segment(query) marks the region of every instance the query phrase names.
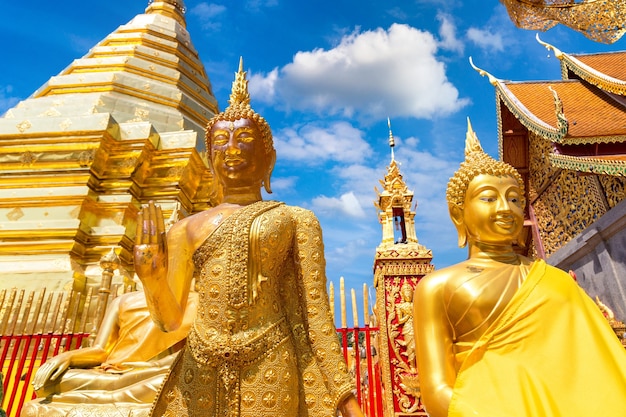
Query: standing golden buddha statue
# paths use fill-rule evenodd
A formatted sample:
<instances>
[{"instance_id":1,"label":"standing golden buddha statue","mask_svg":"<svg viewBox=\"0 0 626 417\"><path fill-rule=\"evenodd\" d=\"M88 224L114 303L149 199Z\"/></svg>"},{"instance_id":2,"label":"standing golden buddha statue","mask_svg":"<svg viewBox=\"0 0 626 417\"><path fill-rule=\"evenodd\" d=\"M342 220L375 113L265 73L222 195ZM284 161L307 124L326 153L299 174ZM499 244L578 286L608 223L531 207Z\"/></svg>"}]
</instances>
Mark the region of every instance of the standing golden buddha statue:
<instances>
[{"instance_id":1,"label":"standing golden buddha statue","mask_svg":"<svg viewBox=\"0 0 626 417\"><path fill-rule=\"evenodd\" d=\"M135 269L144 285L153 319L164 331L176 329L183 317L185 301L194 278L200 299L197 316L189 334L186 346L175 362L152 408L152 416L246 416L250 417L335 416L338 407L344 416L363 416L353 393L354 382L350 379L330 312L326 289L324 252L320 225L311 211L273 201L262 201L261 186L271 193L269 179L275 163L275 152L270 128L266 121L251 109L246 79L240 62L227 109L208 122L206 139L219 205L179 221L165 234L161 210L152 203L140 212L135 250Z\"/></svg>"},{"instance_id":2,"label":"standing golden buddha statue","mask_svg":"<svg viewBox=\"0 0 626 417\"><path fill-rule=\"evenodd\" d=\"M460 247L470 246L467 261L430 273L416 287L414 302L414 320L418 368L423 404L431 417L602 416L626 416L626 352L595 304L567 273L538 260L533 261L514 252L513 244L524 226L524 182L514 167L485 155L468 121L465 160L448 183L447 196L450 215L458 233Z\"/></svg>"}]
</instances>

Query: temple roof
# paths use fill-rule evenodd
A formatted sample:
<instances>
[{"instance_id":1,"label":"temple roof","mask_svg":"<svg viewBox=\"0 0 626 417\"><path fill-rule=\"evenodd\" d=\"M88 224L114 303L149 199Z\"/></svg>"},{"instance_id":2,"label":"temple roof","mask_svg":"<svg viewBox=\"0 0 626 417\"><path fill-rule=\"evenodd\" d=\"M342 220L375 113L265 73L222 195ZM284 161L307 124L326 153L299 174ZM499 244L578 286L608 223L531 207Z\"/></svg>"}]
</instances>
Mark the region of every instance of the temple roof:
<instances>
[{"instance_id":1,"label":"temple roof","mask_svg":"<svg viewBox=\"0 0 626 417\"><path fill-rule=\"evenodd\" d=\"M576 80L534 82L500 82L499 91L507 105L528 129L547 136L546 132L553 133L551 138L555 143L578 144L621 142L626 141L626 109L620 105L600 94L592 87ZM557 116L553 90L562 102L563 111L568 124L564 132Z\"/></svg>"},{"instance_id":2,"label":"temple roof","mask_svg":"<svg viewBox=\"0 0 626 417\"><path fill-rule=\"evenodd\" d=\"M570 70L574 72L582 78L603 89L607 90L612 87L618 91L611 91L620 94L625 94L626 90L626 71L624 71L624 63L626 59L626 51L619 51L610 53L577 55L563 55L562 63Z\"/></svg>"},{"instance_id":3,"label":"temple roof","mask_svg":"<svg viewBox=\"0 0 626 417\"><path fill-rule=\"evenodd\" d=\"M548 50L553 50L555 55L561 62L563 80L535 81L503 81L471 64L482 75L487 75L491 84L495 86L498 110L502 104L526 129L551 142L553 151L549 159L554 166L584 172L606 173L612 175L626 175L626 70L623 64L626 52L618 52L581 55L569 55L538 39ZM499 117L499 143L501 156L504 136L511 128L503 125L503 118Z\"/></svg>"}]
</instances>

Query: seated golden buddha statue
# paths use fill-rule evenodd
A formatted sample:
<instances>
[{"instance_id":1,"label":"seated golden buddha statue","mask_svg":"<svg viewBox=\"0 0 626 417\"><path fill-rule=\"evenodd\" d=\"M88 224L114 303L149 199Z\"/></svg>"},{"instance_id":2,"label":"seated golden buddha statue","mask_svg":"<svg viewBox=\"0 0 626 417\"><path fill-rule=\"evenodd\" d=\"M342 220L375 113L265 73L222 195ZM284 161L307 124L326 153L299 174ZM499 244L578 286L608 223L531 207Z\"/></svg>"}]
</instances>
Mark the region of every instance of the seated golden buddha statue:
<instances>
[{"instance_id":1,"label":"seated golden buddha statue","mask_svg":"<svg viewBox=\"0 0 626 417\"><path fill-rule=\"evenodd\" d=\"M423 405L431 417L613 416L626 416L626 352L595 304L567 273L538 260L532 260L514 253L513 244L524 226L524 183L518 172L508 164L493 159L484 153L468 121L465 160L448 184L447 195L450 215L458 233L460 247L469 246L469 256L466 261L434 272L423 278L416 287L414 302L414 328L416 336L417 360Z\"/></svg>"},{"instance_id":2,"label":"seated golden buddha statue","mask_svg":"<svg viewBox=\"0 0 626 417\"><path fill-rule=\"evenodd\" d=\"M215 185L217 205L178 222L165 234L161 210L152 203L140 212L134 256L136 271L144 285L153 319L166 331L177 329L185 310L185 302L193 278L200 296L198 313L181 354L176 360L152 408L152 416L203 417L220 416L289 417L335 416L338 407L344 417L363 415L352 392L355 388L342 354L327 298L323 241L318 221L311 211L277 202L262 200L261 186L270 192L270 177L276 160L269 123L251 109L245 74L242 61L234 81L228 107L209 121L206 133L206 144Z\"/></svg>"},{"instance_id":3,"label":"seated golden buddha statue","mask_svg":"<svg viewBox=\"0 0 626 417\"><path fill-rule=\"evenodd\" d=\"M151 319L144 291L134 291L115 298L108 307L102 323L92 346L64 352L47 360L36 372L33 383L38 398L25 404L20 415L24 417L34 417L38 416L57 417L76 414L77 409L88 408L92 413L94 409L100 409L103 415L109 415L105 410L134 409L134 416L147 415L152 402L187 334L196 311L198 298L197 293L191 293L182 325L176 331L168 333L162 332Z\"/></svg>"}]
</instances>

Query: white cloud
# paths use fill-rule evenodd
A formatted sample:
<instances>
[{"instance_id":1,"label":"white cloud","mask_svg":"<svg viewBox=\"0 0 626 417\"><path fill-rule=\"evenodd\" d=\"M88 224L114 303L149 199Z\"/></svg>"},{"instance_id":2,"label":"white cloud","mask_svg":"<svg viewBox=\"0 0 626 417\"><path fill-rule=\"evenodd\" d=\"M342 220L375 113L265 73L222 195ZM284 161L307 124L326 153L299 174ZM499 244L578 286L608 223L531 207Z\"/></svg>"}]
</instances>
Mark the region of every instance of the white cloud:
<instances>
[{"instance_id":1,"label":"white cloud","mask_svg":"<svg viewBox=\"0 0 626 417\"><path fill-rule=\"evenodd\" d=\"M273 102L275 95L275 87L278 77L278 69L276 68L266 75L249 72L248 76L249 84L249 91L251 96L264 102Z\"/></svg>"},{"instance_id":2,"label":"white cloud","mask_svg":"<svg viewBox=\"0 0 626 417\"><path fill-rule=\"evenodd\" d=\"M213 20L216 16L218 16L226 11L226 7L225 6L213 3L201 2L195 6L190 9L189 13L192 15L197 17L202 23L203 29L215 30L219 30L221 27L221 22L217 22Z\"/></svg>"},{"instance_id":3,"label":"white cloud","mask_svg":"<svg viewBox=\"0 0 626 417\"><path fill-rule=\"evenodd\" d=\"M456 30L456 26L455 26L451 16L443 13L438 13L437 18L440 22L439 34L441 39L439 43L439 46L444 49L450 50L462 54L464 49L464 46L461 40L457 38Z\"/></svg>"},{"instance_id":4,"label":"white cloud","mask_svg":"<svg viewBox=\"0 0 626 417\"><path fill-rule=\"evenodd\" d=\"M294 189L297 183L298 178L294 176L287 177L282 177L274 179L273 177L271 180L271 187L273 192L288 191Z\"/></svg>"},{"instance_id":5,"label":"white cloud","mask_svg":"<svg viewBox=\"0 0 626 417\"><path fill-rule=\"evenodd\" d=\"M459 98L458 90L447 79L445 65L436 56L438 45L432 34L406 25L394 24L387 30L380 29L346 35L335 48L327 50L319 49L306 52L298 52L291 63L267 75L258 75L254 80L256 97L285 108L351 117L355 115L364 120L378 120L388 117L406 117L431 118L456 112L468 103L467 99Z\"/></svg>"},{"instance_id":6,"label":"white cloud","mask_svg":"<svg viewBox=\"0 0 626 417\"><path fill-rule=\"evenodd\" d=\"M312 201L312 210L322 212L328 214L340 212L354 218L365 218L366 216L364 211L353 192L349 192L342 195L338 198L333 197L321 196L315 197Z\"/></svg>"},{"instance_id":7,"label":"white cloud","mask_svg":"<svg viewBox=\"0 0 626 417\"><path fill-rule=\"evenodd\" d=\"M487 29L481 29L472 27L468 29L467 34L467 38L472 42L478 46L483 49L489 49L498 52L504 51L504 43L502 37L499 33L494 33Z\"/></svg>"},{"instance_id":8,"label":"white cloud","mask_svg":"<svg viewBox=\"0 0 626 417\"><path fill-rule=\"evenodd\" d=\"M312 165L319 165L329 161L347 163L360 161L372 154L371 146L362 138L363 132L344 121L337 121L325 127L315 124L306 124L296 129L288 128L274 134L275 146L281 159L295 160Z\"/></svg>"}]
</instances>

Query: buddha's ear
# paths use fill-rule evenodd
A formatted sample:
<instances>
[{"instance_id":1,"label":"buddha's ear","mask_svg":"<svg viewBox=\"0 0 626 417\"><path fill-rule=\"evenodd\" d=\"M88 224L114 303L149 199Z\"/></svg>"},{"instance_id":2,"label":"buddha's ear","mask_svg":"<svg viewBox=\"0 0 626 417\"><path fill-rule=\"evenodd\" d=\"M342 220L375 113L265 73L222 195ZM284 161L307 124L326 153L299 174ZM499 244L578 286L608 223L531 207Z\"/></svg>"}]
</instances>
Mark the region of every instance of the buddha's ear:
<instances>
[{"instance_id":1,"label":"buddha's ear","mask_svg":"<svg viewBox=\"0 0 626 417\"><path fill-rule=\"evenodd\" d=\"M268 166L266 172L266 176L263 181L266 192L270 194L272 193L270 181L270 178L274 168L276 161L276 153L275 149L272 149L270 153L267 155L268 161Z\"/></svg>"},{"instance_id":2,"label":"buddha's ear","mask_svg":"<svg viewBox=\"0 0 626 417\"><path fill-rule=\"evenodd\" d=\"M467 233L464 221L463 220L463 208L456 204L449 204L448 207L450 216L454 225L457 230L458 240L458 246L461 248L465 247L467 243Z\"/></svg>"}]
</instances>

